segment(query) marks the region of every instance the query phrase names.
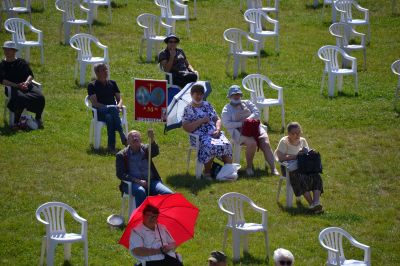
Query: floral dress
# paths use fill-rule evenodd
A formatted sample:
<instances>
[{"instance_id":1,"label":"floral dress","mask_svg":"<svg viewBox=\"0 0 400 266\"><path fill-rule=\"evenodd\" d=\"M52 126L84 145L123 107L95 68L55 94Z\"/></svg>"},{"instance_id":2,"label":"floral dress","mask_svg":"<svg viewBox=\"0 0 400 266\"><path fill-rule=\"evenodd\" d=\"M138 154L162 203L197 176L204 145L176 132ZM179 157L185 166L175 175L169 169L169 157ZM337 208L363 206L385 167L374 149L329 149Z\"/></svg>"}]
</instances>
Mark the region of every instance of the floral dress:
<instances>
[{"instance_id":1,"label":"floral dress","mask_svg":"<svg viewBox=\"0 0 400 266\"><path fill-rule=\"evenodd\" d=\"M192 133L199 136L200 145L198 153L198 161L204 164L205 163L209 162L212 158L216 157L221 160L223 156L232 157L232 147L229 141L222 132L219 138L213 138L212 135L216 128L214 120L217 116L215 109L207 102L203 102L201 107L195 107L190 104L185 107L182 119L182 122L192 122L203 118L207 116L210 118L210 122L206 124L203 124L196 129Z\"/></svg>"}]
</instances>

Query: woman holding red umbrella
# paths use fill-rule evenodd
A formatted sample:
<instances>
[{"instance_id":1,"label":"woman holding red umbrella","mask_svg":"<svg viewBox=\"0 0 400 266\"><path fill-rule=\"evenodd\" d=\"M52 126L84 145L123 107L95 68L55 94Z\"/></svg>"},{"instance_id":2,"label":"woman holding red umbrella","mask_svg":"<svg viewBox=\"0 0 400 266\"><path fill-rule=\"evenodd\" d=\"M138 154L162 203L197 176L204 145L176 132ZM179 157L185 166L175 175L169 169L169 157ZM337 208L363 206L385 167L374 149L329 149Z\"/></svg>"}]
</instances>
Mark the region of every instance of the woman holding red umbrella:
<instances>
[{"instance_id":1,"label":"woman holding red umbrella","mask_svg":"<svg viewBox=\"0 0 400 266\"><path fill-rule=\"evenodd\" d=\"M143 221L134 228L132 229L129 241L129 249L135 257L142 261L146 261L146 266L176 266L183 265L180 261L177 254L174 251L176 247L176 243L167 229L164 225L157 223L157 221L159 214L159 209L152 205L146 205L142 212L143 217Z\"/></svg>"}]
</instances>

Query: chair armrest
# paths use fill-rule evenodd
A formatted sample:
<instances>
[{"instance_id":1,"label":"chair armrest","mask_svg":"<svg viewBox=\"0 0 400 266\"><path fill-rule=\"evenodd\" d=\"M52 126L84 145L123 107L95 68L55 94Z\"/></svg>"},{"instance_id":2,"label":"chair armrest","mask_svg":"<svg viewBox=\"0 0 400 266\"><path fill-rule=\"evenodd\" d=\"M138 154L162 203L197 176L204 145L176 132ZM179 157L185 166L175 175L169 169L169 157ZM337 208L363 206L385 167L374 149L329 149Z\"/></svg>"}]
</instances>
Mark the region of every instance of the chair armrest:
<instances>
[{"instance_id":1,"label":"chair armrest","mask_svg":"<svg viewBox=\"0 0 400 266\"><path fill-rule=\"evenodd\" d=\"M220 204L219 205L219 206L221 210L222 211L228 215L229 216L233 218L234 220L234 213L227 210Z\"/></svg>"},{"instance_id":2,"label":"chair armrest","mask_svg":"<svg viewBox=\"0 0 400 266\"><path fill-rule=\"evenodd\" d=\"M249 42L256 44L257 44L261 41L252 38L248 35L246 37Z\"/></svg>"},{"instance_id":3,"label":"chair armrest","mask_svg":"<svg viewBox=\"0 0 400 266\"><path fill-rule=\"evenodd\" d=\"M87 8L82 5L79 5L79 7L81 10L82 11L86 13L88 13L89 16L90 9Z\"/></svg>"},{"instance_id":4,"label":"chair armrest","mask_svg":"<svg viewBox=\"0 0 400 266\"><path fill-rule=\"evenodd\" d=\"M166 22L160 21L160 25L165 28L168 29L174 28L170 25L165 23Z\"/></svg>"},{"instance_id":5,"label":"chair armrest","mask_svg":"<svg viewBox=\"0 0 400 266\"><path fill-rule=\"evenodd\" d=\"M186 8L189 6L184 4L177 2L179 1L173 0L175 6L176 5L178 7L182 8Z\"/></svg>"},{"instance_id":6,"label":"chair armrest","mask_svg":"<svg viewBox=\"0 0 400 266\"><path fill-rule=\"evenodd\" d=\"M123 121L127 121L127 109L125 105L123 105L122 108L122 117Z\"/></svg>"},{"instance_id":7,"label":"chair armrest","mask_svg":"<svg viewBox=\"0 0 400 266\"><path fill-rule=\"evenodd\" d=\"M283 87L281 87L277 85L272 82L269 82L268 86L269 85L272 89L279 90L277 91L283 90Z\"/></svg>"}]
</instances>

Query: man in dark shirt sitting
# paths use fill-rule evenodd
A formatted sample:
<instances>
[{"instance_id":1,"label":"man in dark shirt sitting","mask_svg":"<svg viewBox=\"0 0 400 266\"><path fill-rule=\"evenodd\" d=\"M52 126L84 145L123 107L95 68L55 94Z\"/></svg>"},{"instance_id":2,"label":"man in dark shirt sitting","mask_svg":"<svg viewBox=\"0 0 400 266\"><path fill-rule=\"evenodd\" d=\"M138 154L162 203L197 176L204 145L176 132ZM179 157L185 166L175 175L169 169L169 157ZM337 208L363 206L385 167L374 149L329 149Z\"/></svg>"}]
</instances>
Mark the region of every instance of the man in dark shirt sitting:
<instances>
[{"instance_id":1,"label":"man in dark shirt sitting","mask_svg":"<svg viewBox=\"0 0 400 266\"><path fill-rule=\"evenodd\" d=\"M108 151L115 154L115 131L119 132L122 144L126 146L127 144L127 140L121 125L121 120L119 116L119 112L122 111L122 100L119 89L115 81L111 80L108 80L108 68L105 63L95 64L94 69L97 79L88 84L88 95L93 107L97 109L98 120L106 123L108 136Z\"/></svg>"},{"instance_id":2,"label":"man in dark shirt sitting","mask_svg":"<svg viewBox=\"0 0 400 266\"><path fill-rule=\"evenodd\" d=\"M181 87L182 89L188 83L197 81L198 77L197 73L189 63L187 59L185 54L182 49L177 48L178 43L180 42L179 38L176 35L172 34L164 39L164 41L167 45L166 49L160 52L158 59L161 66L165 72L172 73L173 84Z\"/></svg>"}]
</instances>

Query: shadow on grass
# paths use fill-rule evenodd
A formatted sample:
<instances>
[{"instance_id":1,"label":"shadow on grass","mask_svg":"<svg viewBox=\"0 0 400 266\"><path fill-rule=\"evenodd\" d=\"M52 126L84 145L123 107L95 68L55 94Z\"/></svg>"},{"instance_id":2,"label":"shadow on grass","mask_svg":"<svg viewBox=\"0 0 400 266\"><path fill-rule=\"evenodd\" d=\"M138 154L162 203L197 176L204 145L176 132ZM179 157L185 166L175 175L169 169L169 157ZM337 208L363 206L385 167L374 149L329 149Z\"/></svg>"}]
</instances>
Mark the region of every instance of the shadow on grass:
<instances>
[{"instance_id":1,"label":"shadow on grass","mask_svg":"<svg viewBox=\"0 0 400 266\"><path fill-rule=\"evenodd\" d=\"M166 179L167 183L170 184L176 188L185 188L195 195L197 195L199 191L200 191L208 187L213 183L218 182L216 181L209 181L202 179L197 179L194 177L187 174L176 174L178 175L167 176Z\"/></svg>"},{"instance_id":2,"label":"shadow on grass","mask_svg":"<svg viewBox=\"0 0 400 266\"><path fill-rule=\"evenodd\" d=\"M4 126L0 128L0 135L3 136L12 136L16 134L18 132L13 130L7 125L4 125Z\"/></svg>"},{"instance_id":3,"label":"shadow on grass","mask_svg":"<svg viewBox=\"0 0 400 266\"><path fill-rule=\"evenodd\" d=\"M245 252L239 261L237 261L233 262L233 265L268 265L269 263L269 257L264 258L264 259L257 257L255 257L250 254L246 252L246 254Z\"/></svg>"},{"instance_id":4,"label":"shadow on grass","mask_svg":"<svg viewBox=\"0 0 400 266\"><path fill-rule=\"evenodd\" d=\"M92 24L92 25L104 27L103 26L109 25L108 24L101 21L99 21L95 19Z\"/></svg>"},{"instance_id":5,"label":"shadow on grass","mask_svg":"<svg viewBox=\"0 0 400 266\"><path fill-rule=\"evenodd\" d=\"M39 8L33 7L31 7L31 12L34 13L43 13L44 11L44 7Z\"/></svg>"},{"instance_id":6,"label":"shadow on grass","mask_svg":"<svg viewBox=\"0 0 400 266\"><path fill-rule=\"evenodd\" d=\"M324 6L323 5L322 3L318 3L317 7L316 5L315 7L314 4L307 4L305 5L306 9L314 9L312 10L320 9Z\"/></svg>"},{"instance_id":7,"label":"shadow on grass","mask_svg":"<svg viewBox=\"0 0 400 266\"><path fill-rule=\"evenodd\" d=\"M278 202L278 206L281 210L286 212L292 216L307 216L322 215L320 214L315 214L306 207L300 202L296 202L297 207L287 207L282 204L283 203Z\"/></svg>"},{"instance_id":8,"label":"shadow on grass","mask_svg":"<svg viewBox=\"0 0 400 266\"><path fill-rule=\"evenodd\" d=\"M124 3L117 3L113 1L111 3L111 7L114 8L123 8L127 7L127 3L126 2ZM108 8L109 7L103 6L104 8Z\"/></svg>"},{"instance_id":9,"label":"shadow on grass","mask_svg":"<svg viewBox=\"0 0 400 266\"><path fill-rule=\"evenodd\" d=\"M105 148L100 147L99 149L94 149L93 146L91 146L86 149L87 154L92 155L109 156L115 156L115 153L110 152Z\"/></svg>"}]
</instances>

